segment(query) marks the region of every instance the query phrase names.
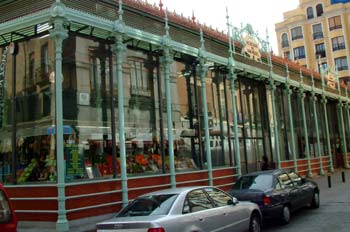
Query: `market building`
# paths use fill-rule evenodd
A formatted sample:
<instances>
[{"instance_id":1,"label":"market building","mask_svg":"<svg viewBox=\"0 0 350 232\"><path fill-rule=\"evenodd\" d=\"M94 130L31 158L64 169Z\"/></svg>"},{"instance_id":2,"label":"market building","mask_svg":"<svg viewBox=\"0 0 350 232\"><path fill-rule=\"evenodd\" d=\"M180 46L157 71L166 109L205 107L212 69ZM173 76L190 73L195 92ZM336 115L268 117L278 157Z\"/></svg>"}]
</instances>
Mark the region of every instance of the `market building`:
<instances>
[{"instance_id":1,"label":"market building","mask_svg":"<svg viewBox=\"0 0 350 232\"><path fill-rule=\"evenodd\" d=\"M267 157L271 168L289 168L308 176L332 172L334 168L349 166L348 145L350 138L350 120L348 88L340 85L336 73L325 70L318 73L272 54L268 37L259 39L250 25L240 28L233 28L227 15L228 33L219 32L197 22L192 18L186 18L164 9L162 3L156 6L135 0L115 1L110 0L60 1L7 0L0 2L0 44L1 53L0 76L0 179L9 191L22 230L59 231L81 231L92 229L95 223L111 216L130 200L145 192L178 186L195 185L212 185L228 190L239 175L261 169L262 157Z\"/></svg>"}]
</instances>

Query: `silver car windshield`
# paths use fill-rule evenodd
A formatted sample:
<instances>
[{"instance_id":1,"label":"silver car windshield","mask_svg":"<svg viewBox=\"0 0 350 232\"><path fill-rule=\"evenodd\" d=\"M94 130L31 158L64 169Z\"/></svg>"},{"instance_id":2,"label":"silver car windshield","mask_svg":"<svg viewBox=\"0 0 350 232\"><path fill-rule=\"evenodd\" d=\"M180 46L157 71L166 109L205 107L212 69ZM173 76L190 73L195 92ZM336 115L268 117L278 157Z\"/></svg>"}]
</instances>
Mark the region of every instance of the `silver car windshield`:
<instances>
[{"instance_id":1,"label":"silver car windshield","mask_svg":"<svg viewBox=\"0 0 350 232\"><path fill-rule=\"evenodd\" d=\"M246 189L261 190L265 190L271 188L273 180L273 176L272 175L268 175L262 174L264 175L259 175L245 176L241 177L238 182L234 185L234 189Z\"/></svg>"},{"instance_id":2,"label":"silver car windshield","mask_svg":"<svg viewBox=\"0 0 350 232\"><path fill-rule=\"evenodd\" d=\"M117 217L141 216L156 215L164 215L168 214L174 202L178 195L176 194L165 194L163 195L154 195L142 197L140 197L136 199L132 202L117 215Z\"/></svg>"}]
</instances>

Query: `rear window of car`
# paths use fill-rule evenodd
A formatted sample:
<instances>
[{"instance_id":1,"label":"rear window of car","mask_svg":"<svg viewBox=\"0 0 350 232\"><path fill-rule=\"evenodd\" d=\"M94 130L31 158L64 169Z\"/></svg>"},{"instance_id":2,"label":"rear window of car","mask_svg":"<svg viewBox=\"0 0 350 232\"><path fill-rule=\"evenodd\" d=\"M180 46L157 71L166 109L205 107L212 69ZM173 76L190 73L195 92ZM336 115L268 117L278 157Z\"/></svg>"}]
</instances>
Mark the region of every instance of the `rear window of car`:
<instances>
[{"instance_id":1,"label":"rear window of car","mask_svg":"<svg viewBox=\"0 0 350 232\"><path fill-rule=\"evenodd\" d=\"M0 223L5 223L11 220L12 215L10 206L7 198L5 194L1 189L0 192Z\"/></svg>"},{"instance_id":2,"label":"rear window of car","mask_svg":"<svg viewBox=\"0 0 350 232\"><path fill-rule=\"evenodd\" d=\"M140 197L136 199L133 201L116 216L118 217L140 216L157 215L164 215L168 214L174 202L178 195L176 194L166 194L162 195L155 195Z\"/></svg>"},{"instance_id":3,"label":"rear window of car","mask_svg":"<svg viewBox=\"0 0 350 232\"><path fill-rule=\"evenodd\" d=\"M239 190L246 189L259 190L263 190L268 189L272 187L273 180L273 176L271 175L264 174L260 175L255 175L243 176L235 183L234 188Z\"/></svg>"}]
</instances>

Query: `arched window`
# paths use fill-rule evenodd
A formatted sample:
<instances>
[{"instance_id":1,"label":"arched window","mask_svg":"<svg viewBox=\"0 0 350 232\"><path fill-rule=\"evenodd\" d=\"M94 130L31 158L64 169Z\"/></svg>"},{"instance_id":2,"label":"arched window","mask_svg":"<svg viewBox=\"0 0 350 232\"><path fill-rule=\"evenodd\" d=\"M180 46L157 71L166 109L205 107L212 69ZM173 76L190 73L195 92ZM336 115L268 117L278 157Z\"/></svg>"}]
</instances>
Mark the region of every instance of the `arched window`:
<instances>
[{"instance_id":1,"label":"arched window","mask_svg":"<svg viewBox=\"0 0 350 232\"><path fill-rule=\"evenodd\" d=\"M308 7L307 10L307 19L311 19L314 18L314 14L313 9L312 7Z\"/></svg>"},{"instance_id":2,"label":"arched window","mask_svg":"<svg viewBox=\"0 0 350 232\"><path fill-rule=\"evenodd\" d=\"M281 39L282 37L282 48L289 47L289 45L287 33L283 33Z\"/></svg>"},{"instance_id":3,"label":"arched window","mask_svg":"<svg viewBox=\"0 0 350 232\"><path fill-rule=\"evenodd\" d=\"M323 8L322 4L318 4L316 7L317 17L321 16L323 13Z\"/></svg>"}]
</instances>

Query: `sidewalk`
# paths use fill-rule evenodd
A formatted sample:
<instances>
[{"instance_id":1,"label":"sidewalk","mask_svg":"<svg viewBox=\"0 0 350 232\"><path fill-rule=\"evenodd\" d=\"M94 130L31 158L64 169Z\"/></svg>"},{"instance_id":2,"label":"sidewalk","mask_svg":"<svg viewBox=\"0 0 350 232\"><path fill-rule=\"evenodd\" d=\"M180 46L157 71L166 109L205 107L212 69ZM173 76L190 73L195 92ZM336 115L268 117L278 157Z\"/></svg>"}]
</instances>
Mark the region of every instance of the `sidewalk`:
<instances>
[{"instance_id":1,"label":"sidewalk","mask_svg":"<svg viewBox=\"0 0 350 232\"><path fill-rule=\"evenodd\" d=\"M323 176L318 175L311 178L314 181L319 185L321 198L327 198L329 195L334 194L334 191L341 191L350 192L350 169L335 169L334 173L330 173L326 174ZM343 182L342 177L342 172L344 172L345 180L345 182ZM329 187L329 179L330 177L330 181L331 187ZM350 194L349 196L346 198L349 198ZM345 194L344 197L346 197Z\"/></svg>"}]
</instances>

